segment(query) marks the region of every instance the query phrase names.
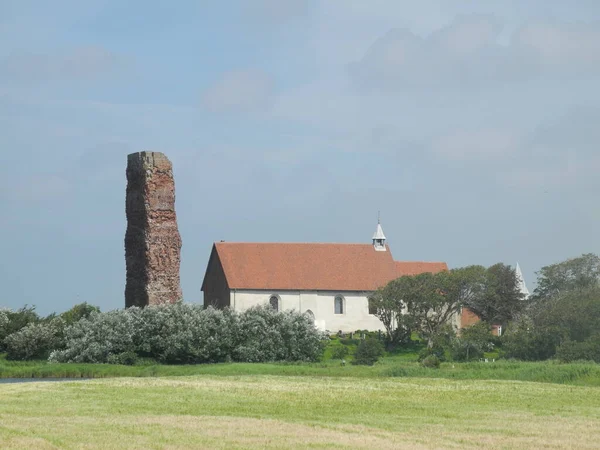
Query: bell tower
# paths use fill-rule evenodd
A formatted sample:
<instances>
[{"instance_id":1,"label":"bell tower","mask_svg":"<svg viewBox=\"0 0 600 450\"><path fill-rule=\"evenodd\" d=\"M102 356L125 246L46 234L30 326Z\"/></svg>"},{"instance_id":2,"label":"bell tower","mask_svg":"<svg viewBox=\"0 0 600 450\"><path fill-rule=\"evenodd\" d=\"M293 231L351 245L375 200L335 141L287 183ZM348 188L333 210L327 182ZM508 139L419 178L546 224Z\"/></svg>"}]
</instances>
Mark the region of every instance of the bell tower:
<instances>
[{"instance_id":1,"label":"bell tower","mask_svg":"<svg viewBox=\"0 0 600 450\"><path fill-rule=\"evenodd\" d=\"M376 230L372 238L374 249L377 251L386 251L386 246L385 244L386 238L383 232L383 230L381 226L379 214L378 217L378 221Z\"/></svg>"}]
</instances>

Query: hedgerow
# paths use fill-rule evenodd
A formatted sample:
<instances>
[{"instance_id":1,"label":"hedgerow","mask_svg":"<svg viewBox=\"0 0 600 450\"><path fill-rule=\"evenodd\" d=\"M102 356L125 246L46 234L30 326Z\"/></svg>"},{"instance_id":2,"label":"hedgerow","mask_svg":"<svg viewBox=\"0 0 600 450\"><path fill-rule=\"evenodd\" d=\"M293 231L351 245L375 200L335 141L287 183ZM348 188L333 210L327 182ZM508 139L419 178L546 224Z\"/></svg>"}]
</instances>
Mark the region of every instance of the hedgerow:
<instances>
[{"instance_id":1,"label":"hedgerow","mask_svg":"<svg viewBox=\"0 0 600 450\"><path fill-rule=\"evenodd\" d=\"M254 307L240 313L228 309L218 310L211 307L205 309L199 305L179 303L141 308L134 307L102 313L93 312L64 330L64 349L52 352L49 359L53 362L100 363L119 363L125 359L129 362L136 360L132 356L155 359L160 362L175 364L192 364L230 361L251 362L286 361L315 361L321 357L323 350L322 342L323 337L308 317L293 311L277 312L267 306Z\"/></svg>"}]
</instances>

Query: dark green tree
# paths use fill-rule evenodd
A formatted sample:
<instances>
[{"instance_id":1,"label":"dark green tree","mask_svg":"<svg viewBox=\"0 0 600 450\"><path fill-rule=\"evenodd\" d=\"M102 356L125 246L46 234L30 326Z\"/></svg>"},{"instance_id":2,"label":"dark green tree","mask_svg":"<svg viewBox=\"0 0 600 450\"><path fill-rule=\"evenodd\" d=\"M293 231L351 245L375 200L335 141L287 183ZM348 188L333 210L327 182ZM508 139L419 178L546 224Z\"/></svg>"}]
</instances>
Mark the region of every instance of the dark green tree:
<instances>
[{"instance_id":1,"label":"dark green tree","mask_svg":"<svg viewBox=\"0 0 600 450\"><path fill-rule=\"evenodd\" d=\"M490 323L498 323L505 325L510 321L517 317L523 310L526 304L524 301L525 297L520 291L515 269L501 263L498 263L485 270L485 273L481 274L481 282L477 290L465 304L471 310L476 314L484 321Z\"/></svg>"},{"instance_id":2,"label":"dark green tree","mask_svg":"<svg viewBox=\"0 0 600 450\"><path fill-rule=\"evenodd\" d=\"M544 302L556 297L566 292L597 286L600 282L600 257L592 253L588 253L576 258L572 258L562 262L542 267L538 273L537 286L532 296L533 302Z\"/></svg>"}]
</instances>

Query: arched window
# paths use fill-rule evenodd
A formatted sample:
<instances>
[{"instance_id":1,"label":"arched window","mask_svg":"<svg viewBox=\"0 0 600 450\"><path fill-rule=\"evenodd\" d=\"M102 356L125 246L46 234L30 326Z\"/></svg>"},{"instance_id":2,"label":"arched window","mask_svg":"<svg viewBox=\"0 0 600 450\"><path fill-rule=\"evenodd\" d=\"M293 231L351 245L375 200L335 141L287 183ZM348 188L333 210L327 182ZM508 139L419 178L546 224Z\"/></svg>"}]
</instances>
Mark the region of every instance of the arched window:
<instances>
[{"instance_id":1,"label":"arched window","mask_svg":"<svg viewBox=\"0 0 600 450\"><path fill-rule=\"evenodd\" d=\"M334 302L335 314L344 314L344 298L341 296L336 296Z\"/></svg>"},{"instance_id":2,"label":"arched window","mask_svg":"<svg viewBox=\"0 0 600 450\"><path fill-rule=\"evenodd\" d=\"M272 308L276 311L279 311L279 300L278 296L274 295L273 294L270 298L269 303Z\"/></svg>"},{"instance_id":3,"label":"arched window","mask_svg":"<svg viewBox=\"0 0 600 450\"><path fill-rule=\"evenodd\" d=\"M310 310L306 310L304 314L314 323L315 319L314 313Z\"/></svg>"}]
</instances>

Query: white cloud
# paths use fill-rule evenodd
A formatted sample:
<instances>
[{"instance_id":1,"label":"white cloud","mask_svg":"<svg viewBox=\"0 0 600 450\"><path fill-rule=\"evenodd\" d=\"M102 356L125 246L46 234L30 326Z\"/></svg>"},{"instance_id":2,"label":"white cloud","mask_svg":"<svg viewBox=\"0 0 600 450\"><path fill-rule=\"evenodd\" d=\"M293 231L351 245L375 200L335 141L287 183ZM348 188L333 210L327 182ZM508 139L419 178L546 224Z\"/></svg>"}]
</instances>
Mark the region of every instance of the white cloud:
<instances>
[{"instance_id":1,"label":"white cloud","mask_svg":"<svg viewBox=\"0 0 600 450\"><path fill-rule=\"evenodd\" d=\"M204 91L202 98L202 105L209 110L215 112L248 112L264 110L270 108L274 93L274 80L263 71L250 69L246 70L233 71L223 74L221 78L210 87Z\"/></svg>"}]
</instances>

